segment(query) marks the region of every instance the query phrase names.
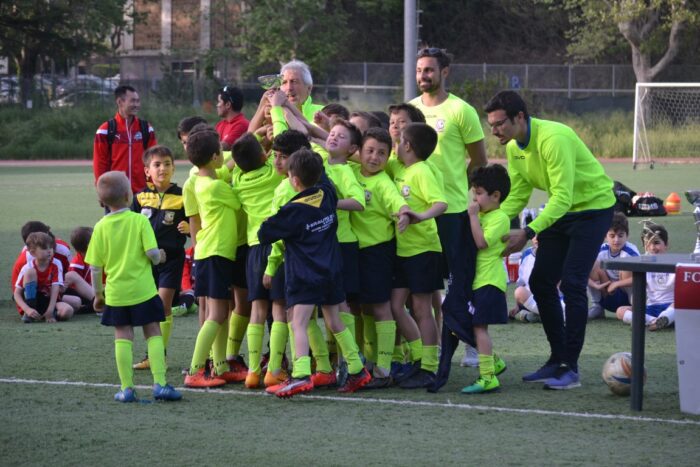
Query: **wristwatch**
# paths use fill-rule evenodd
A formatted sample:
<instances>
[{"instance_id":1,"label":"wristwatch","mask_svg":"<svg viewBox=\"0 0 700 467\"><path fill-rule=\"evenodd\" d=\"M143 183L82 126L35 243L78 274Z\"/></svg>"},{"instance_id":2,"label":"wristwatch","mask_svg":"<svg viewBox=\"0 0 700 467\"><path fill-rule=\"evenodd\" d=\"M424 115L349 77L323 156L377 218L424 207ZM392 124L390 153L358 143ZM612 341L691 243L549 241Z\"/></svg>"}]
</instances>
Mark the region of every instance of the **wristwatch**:
<instances>
[{"instance_id":1,"label":"wristwatch","mask_svg":"<svg viewBox=\"0 0 700 467\"><path fill-rule=\"evenodd\" d=\"M537 234L537 232L536 232L528 226L525 226L523 230L525 231L527 239L530 240L532 240Z\"/></svg>"}]
</instances>

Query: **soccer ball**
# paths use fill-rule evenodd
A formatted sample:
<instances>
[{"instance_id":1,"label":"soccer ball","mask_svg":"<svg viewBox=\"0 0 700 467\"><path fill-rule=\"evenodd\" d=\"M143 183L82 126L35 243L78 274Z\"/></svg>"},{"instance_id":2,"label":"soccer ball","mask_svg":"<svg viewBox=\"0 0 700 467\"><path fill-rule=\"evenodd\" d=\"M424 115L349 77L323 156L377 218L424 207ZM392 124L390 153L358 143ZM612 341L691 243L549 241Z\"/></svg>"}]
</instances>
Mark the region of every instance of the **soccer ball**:
<instances>
[{"instance_id":1,"label":"soccer ball","mask_svg":"<svg viewBox=\"0 0 700 467\"><path fill-rule=\"evenodd\" d=\"M603 366L602 373L602 379L608 386L612 393L623 396L629 395L631 388L632 364L631 354L628 352L619 352L610 356ZM647 373L645 367L644 372L644 381L646 382Z\"/></svg>"}]
</instances>

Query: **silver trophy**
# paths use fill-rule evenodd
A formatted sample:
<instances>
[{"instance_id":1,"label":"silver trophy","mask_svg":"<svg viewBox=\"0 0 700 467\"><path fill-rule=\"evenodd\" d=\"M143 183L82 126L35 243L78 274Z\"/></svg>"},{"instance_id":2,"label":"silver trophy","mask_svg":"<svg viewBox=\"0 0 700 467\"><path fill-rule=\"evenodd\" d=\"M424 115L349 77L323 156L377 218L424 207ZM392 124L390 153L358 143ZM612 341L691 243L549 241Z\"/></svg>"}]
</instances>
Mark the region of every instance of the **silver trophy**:
<instances>
[{"instance_id":1,"label":"silver trophy","mask_svg":"<svg viewBox=\"0 0 700 467\"><path fill-rule=\"evenodd\" d=\"M697 228L697 237L695 247L692 256L696 262L697 261L700 260L700 190L689 190L685 192L686 198L694 207L693 215L694 215L696 230Z\"/></svg>"},{"instance_id":2,"label":"silver trophy","mask_svg":"<svg viewBox=\"0 0 700 467\"><path fill-rule=\"evenodd\" d=\"M280 88L282 80L282 75L278 74L272 74L268 75L257 76L259 77L257 79L260 84L262 88L266 90Z\"/></svg>"}]
</instances>

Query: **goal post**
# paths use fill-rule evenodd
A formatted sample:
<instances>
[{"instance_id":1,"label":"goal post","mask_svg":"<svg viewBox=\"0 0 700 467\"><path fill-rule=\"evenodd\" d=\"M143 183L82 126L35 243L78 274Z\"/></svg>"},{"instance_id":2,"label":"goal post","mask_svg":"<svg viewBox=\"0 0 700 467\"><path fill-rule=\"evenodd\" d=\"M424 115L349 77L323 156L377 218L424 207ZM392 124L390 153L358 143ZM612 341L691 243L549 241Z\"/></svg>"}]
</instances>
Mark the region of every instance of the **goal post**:
<instances>
[{"instance_id":1,"label":"goal post","mask_svg":"<svg viewBox=\"0 0 700 467\"><path fill-rule=\"evenodd\" d=\"M646 164L653 169L656 161L665 158L683 158L700 156L700 83L637 83L635 91L633 158L633 169Z\"/></svg>"}]
</instances>

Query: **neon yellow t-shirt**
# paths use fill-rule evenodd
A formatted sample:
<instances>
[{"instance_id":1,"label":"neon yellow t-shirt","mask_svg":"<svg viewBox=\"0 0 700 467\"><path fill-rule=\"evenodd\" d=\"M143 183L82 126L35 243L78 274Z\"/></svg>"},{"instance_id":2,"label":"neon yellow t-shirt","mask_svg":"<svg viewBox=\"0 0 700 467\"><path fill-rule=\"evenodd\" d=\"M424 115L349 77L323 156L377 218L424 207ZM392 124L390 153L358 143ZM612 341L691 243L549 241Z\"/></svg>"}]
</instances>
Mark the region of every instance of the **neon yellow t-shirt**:
<instances>
[{"instance_id":1,"label":"neon yellow t-shirt","mask_svg":"<svg viewBox=\"0 0 700 467\"><path fill-rule=\"evenodd\" d=\"M85 258L88 264L102 268L106 276L105 303L110 306L128 306L142 303L154 297L157 293L152 271L152 264L145 252L158 248L154 232L147 218L129 210L122 210L105 216L96 223Z\"/></svg>"},{"instance_id":2,"label":"neon yellow t-shirt","mask_svg":"<svg viewBox=\"0 0 700 467\"><path fill-rule=\"evenodd\" d=\"M358 164L354 169L355 175L365 194L365 211L351 211L350 216L352 228L357 236L360 248L364 248L389 241L396 236L396 230L394 214L398 212L401 207L407 204L398 191L396 186L386 173L382 172L366 177L360 173L361 168Z\"/></svg>"},{"instance_id":3,"label":"neon yellow t-shirt","mask_svg":"<svg viewBox=\"0 0 700 467\"><path fill-rule=\"evenodd\" d=\"M288 178L284 178L275 190L271 207L270 215L276 214L282 206L283 206L297 194L297 193L292 186ZM284 262L284 245L283 241L277 241L272 246L271 252L268 258L265 274L272 276L274 276L279 267Z\"/></svg>"},{"instance_id":4,"label":"neon yellow t-shirt","mask_svg":"<svg viewBox=\"0 0 700 467\"><path fill-rule=\"evenodd\" d=\"M197 175L194 183L195 193L200 210L201 228L196 237L197 243L195 250L195 261L213 256L220 256L234 261L236 257L237 241L237 235L236 210L240 210L241 204L238 198L230 186L221 180Z\"/></svg>"},{"instance_id":5,"label":"neon yellow t-shirt","mask_svg":"<svg viewBox=\"0 0 700 467\"><path fill-rule=\"evenodd\" d=\"M270 114L273 126L273 133L275 136L289 129L284 113L284 109L280 106L272 106L270 110ZM313 118L315 113L322 110L323 105L313 103L310 95L302 105L301 112L303 114L307 121L313 123Z\"/></svg>"},{"instance_id":6,"label":"neon yellow t-shirt","mask_svg":"<svg viewBox=\"0 0 700 467\"><path fill-rule=\"evenodd\" d=\"M501 207L508 216L513 217L519 214L526 205L534 188L545 191L549 198L543 211L528 226L538 233L550 226L568 212L576 212L609 208L616 202L612 190L613 182L606 174L602 166L585 144L571 128L558 122L530 118L528 129L528 142L524 147L520 147L516 140L511 140L506 147L509 174L511 181L511 191Z\"/></svg>"},{"instance_id":7,"label":"neon yellow t-shirt","mask_svg":"<svg viewBox=\"0 0 700 467\"><path fill-rule=\"evenodd\" d=\"M247 245L254 246L260 243L257 235L260 225L270 214L270 209L275 189L285 177L277 173L273 165L272 159L268 158L260 168L249 172L234 170L232 182L234 192L238 197L247 216Z\"/></svg>"},{"instance_id":8,"label":"neon yellow t-shirt","mask_svg":"<svg viewBox=\"0 0 700 467\"><path fill-rule=\"evenodd\" d=\"M395 185L406 202L413 211L420 213L430 208L437 202L446 202L445 197L430 167L423 161L415 163L408 168L398 161L393 168ZM437 226L434 218L415 224L411 224L402 234L397 236L397 256L408 257L430 251L441 252L442 250L437 231Z\"/></svg>"},{"instance_id":9,"label":"neon yellow t-shirt","mask_svg":"<svg viewBox=\"0 0 700 467\"><path fill-rule=\"evenodd\" d=\"M468 204L468 183L466 145L485 139L477 112L472 106L453 94L449 94L447 99L439 105L430 107L423 104L420 95L409 102L422 111L426 119L426 123L434 128L438 135L438 142L434 152L430 157L431 162L440 170L444 178L444 190L448 205L446 213L456 213L466 211Z\"/></svg>"},{"instance_id":10,"label":"neon yellow t-shirt","mask_svg":"<svg viewBox=\"0 0 700 467\"><path fill-rule=\"evenodd\" d=\"M487 213L479 213L479 219L483 231L484 237L488 247L478 251L473 286L474 290L487 285L491 285L496 287L505 292L507 285L507 276L503 261L501 254L507 244L500 239L510 231L510 221L508 217L502 209L496 209Z\"/></svg>"},{"instance_id":11,"label":"neon yellow t-shirt","mask_svg":"<svg viewBox=\"0 0 700 467\"><path fill-rule=\"evenodd\" d=\"M358 182L350 166L346 164L328 164L327 161L324 165L328 177L332 182L336 189L337 195L339 200L348 199L353 199L360 203L364 208L365 204L365 198L364 191ZM353 232L350 220L350 211L337 209L337 215L338 221L337 238L340 243L348 243L358 241L357 235Z\"/></svg>"}]
</instances>

